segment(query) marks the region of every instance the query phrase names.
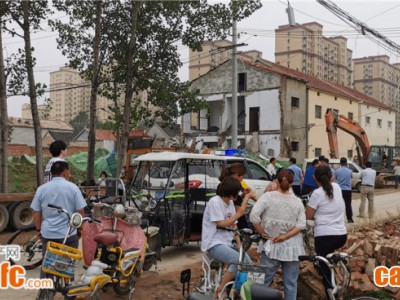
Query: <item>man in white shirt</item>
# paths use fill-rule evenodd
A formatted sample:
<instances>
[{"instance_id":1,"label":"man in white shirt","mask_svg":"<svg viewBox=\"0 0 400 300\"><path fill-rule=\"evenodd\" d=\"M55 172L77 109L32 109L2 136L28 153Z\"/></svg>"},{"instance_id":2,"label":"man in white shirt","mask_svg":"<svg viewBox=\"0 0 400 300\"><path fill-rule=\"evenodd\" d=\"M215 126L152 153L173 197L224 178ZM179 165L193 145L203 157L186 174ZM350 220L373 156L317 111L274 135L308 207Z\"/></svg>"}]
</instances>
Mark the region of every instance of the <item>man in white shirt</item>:
<instances>
[{"instance_id":1,"label":"man in white shirt","mask_svg":"<svg viewBox=\"0 0 400 300\"><path fill-rule=\"evenodd\" d=\"M393 171L394 169L395 181L395 187L397 190L400 180L400 166L398 161L396 161L396 166L395 164Z\"/></svg>"},{"instance_id":2,"label":"man in white shirt","mask_svg":"<svg viewBox=\"0 0 400 300\"><path fill-rule=\"evenodd\" d=\"M52 178L51 169L52 166L55 162L60 161L65 161L65 159L67 152L67 146L65 142L61 140L57 140L50 144L49 150L52 155L52 157L48 162L45 168L44 175L44 183L50 182Z\"/></svg>"},{"instance_id":3,"label":"man in white shirt","mask_svg":"<svg viewBox=\"0 0 400 300\"><path fill-rule=\"evenodd\" d=\"M270 162L267 167L267 171L273 176L273 179L276 175L276 160L273 156L271 159L270 157Z\"/></svg>"},{"instance_id":4,"label":"man in white shirt","mask_svg":"<svg viewBox=\"0 0 400 300\"><path fill-rule=\"evenodd\" d=\"M365 209L366 199L368 199L368 214L369 218L374 218L374 190L376 175L376 171L372 169L371 170L372 164L371 162L366 162L366 169L361 171L361 203L359 209L359 216L357 217L364 218L365 216Z\"/></svg>"}]
</instances>

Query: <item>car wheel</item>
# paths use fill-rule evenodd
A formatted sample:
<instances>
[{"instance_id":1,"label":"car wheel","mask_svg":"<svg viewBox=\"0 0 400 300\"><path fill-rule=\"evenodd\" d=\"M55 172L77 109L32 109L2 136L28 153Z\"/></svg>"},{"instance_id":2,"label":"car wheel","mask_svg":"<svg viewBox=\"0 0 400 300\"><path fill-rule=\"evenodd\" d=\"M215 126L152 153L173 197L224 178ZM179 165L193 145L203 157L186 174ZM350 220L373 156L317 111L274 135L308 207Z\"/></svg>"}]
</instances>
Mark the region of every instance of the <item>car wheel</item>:
<instances>
[{"instance_id":1,"label":"car wheel","mask_svg":"<svg viewBox=\"0 0 400 300\"><path fill-rule=\"evenodd\" d=\"M355 188L358 193L361 193L361 182L357 183Z\"/></svg>"}]
</instances>

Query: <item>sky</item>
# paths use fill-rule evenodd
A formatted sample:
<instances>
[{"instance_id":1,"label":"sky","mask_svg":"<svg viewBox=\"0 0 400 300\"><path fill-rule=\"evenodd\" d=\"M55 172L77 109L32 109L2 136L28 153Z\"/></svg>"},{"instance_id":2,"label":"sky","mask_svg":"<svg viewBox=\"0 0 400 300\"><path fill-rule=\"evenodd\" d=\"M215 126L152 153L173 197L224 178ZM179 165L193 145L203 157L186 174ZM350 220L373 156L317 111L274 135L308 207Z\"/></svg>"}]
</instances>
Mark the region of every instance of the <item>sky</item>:
<instances>
[{"instance_id":1,"label":"sky","mask_svg":"<svg viewBox=\"0 0 400 300\"><path fill-rule=\"evenodd\" d=\"M317 22L323 25L323 35L328 37L341 35L347 38L347 47L353 50L353 58L386 54L391 58L390 63L400 63L400 53L389 52L384 48L358 32L327 9L315 1L299 1L291 0L290 3L294 10L295 19L296 23ZM263 53L263 58L274 61L275 37L275 31L279 26L288 24L288 18L286 13L287 1L281 0L262 1L263 7L248 18L238 23L239 43L244 43L248 45L237 49L242 51L257 49ZM335 3L349 14L382 34L394 42L400 45L400 28L399 24L400 6L400 1L353 1L335 0ZM55 71L68 62L57 48L56 34L45 24L43 30L32 35L32 44L35 49L35 54L37 61L35 69L35 81L46 83L49 87L50 72ZM8 97L8 110L9 116L21 117L21 104L29 102L29 97ZM24 44L22 39L17 37L4 37L4 57L8 56ZM189 51L187 47L179 46L179 52L183 65L179 72L180 80L188 80ZM66 19L65 15L56 15L52 18Z\"/></svg>"}]
</instances>

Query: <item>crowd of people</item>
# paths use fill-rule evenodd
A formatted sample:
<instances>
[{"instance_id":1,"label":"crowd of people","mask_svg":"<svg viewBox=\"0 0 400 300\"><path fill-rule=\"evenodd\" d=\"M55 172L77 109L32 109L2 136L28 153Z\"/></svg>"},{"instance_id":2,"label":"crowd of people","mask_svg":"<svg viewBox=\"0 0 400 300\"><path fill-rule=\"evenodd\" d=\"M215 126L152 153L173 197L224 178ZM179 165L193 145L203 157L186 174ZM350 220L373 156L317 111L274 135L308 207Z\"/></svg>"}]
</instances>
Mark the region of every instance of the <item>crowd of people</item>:
<instances>
[{"instance_id":1,"label":"crowd of people","mask_svg":"<svg viewBox=\"0 0 400 300\"><path fill-rule=\"evenodd\" d=\"M347 166L347 159L343 157L340 161L341 167L333 171L327 158L320 157L312 162L312 166L308 168L304 174L298 166L295 158L290 158L288 168L276 169L276 158L271 158L267 168L275 179L265 190L264 194L258 199L255 193L243 181L246 171L245 167L240 163L233 163L221 172L217 194L208 201L203 216L201 249L212 257L226 264L228 268L216 293L221 292L223 286L234 278L237 266L233 263L239 259L238 249L232 248L232 239L236 239L236 247L240 247L240 239L231 232L218 229L218 226L229 227L234 229L252 227L261 235L269 238L260 244L258 249L261 254L261 264L266 266L265 285L270 285L278 268L282 268L285 300L297 299L297 281L299 273L299 256L305 254L301 232L306 226L306 220L314 220L314 228L315 248L317 255L325 256L342 247L346 243L347 235L344 217L350 223L354 222L351 204L351 182L352 172ZM65 159L67 147L63 141L55 141L50 147L52 158L47 165L45 171L46 183L38 188L31 205L34 212L34 221L38 234L44 245L50 241L60 241L65 235L68 221L46 206L50 203L66 208L70 213L77 212L83 215L86 204L78 187L69 181L69 166ZM366 217L365 210L366 203L368 199L368 218L374 218L374 189L376 173L367 162L365 170L361 171L361 204L359 210L359 217ZM328 267L321 266L325 288L330 287L330 271ZM79 232L73 232L66 244L74 247L78 246ZM108 174L103 170L98 180L98 185L103 188ZM256 200L248 219L246 213L250 199ZM307 207L305 207L299 197L311 193ZM249 255L245 255L245 260L250 261ZM43 255L47 249L43 246Z\"/></svg>"},{"instance_id":2,"label":"crowd of people","mask_svg":"<svg viewBox=\"0 0 400 300\"><path fill-rule=\"evenodd\" d=\"M217 196L211 198L206 207L203 220L202 239L202 251L208 252L210 256L229 266L228 271L217 290L217 294L222 290L223 285L233 278L235 271L234 261L238 261L239 251L230 247L234 235L230 232L217 229L217 226L230 226L234 229L246 227L253 227L261 236L268 237L267 241L263 242L259 245L258 250L261 254L260 262L265 267L265 286L270 285L278 268L282 267L285 300L297 299L297 281L300 269L298 256L305 254L303 242L302 231L306 226L306 220L314 220L314 228L315 250L317 255L324 256L335 251L344 246L347 239L347 232L345 224L345 216L349 224L354 222L351 205L351 184L352 172L347 166L347 158L340 158L340 167L334 171L329 164L329 159L322 156L312 162L312 166L307 169L304 174L298 166L295 158L290 158L288 168L276 169L276 159L272 157L267 168L275 180L265 190L264 194L258 199L250 188L244 189L242 184L246 169L239 163L232 164L223 170L220 178L221 182L217 190ZM365 217L365 205L368 198L368 217L373 218L374 214L374 208L373 197L376 172L371 169L371 163L366 163L366 169L361 172L361 203L359 211L359 217ZM321 266L320 270L325 288L331 288L329 267ZM257 200L251 210L248 224L245 214L245 209L250 199ZM305 194L310 194L309 202L305 208L299 197Z\"/></svg>"}]
</instances>

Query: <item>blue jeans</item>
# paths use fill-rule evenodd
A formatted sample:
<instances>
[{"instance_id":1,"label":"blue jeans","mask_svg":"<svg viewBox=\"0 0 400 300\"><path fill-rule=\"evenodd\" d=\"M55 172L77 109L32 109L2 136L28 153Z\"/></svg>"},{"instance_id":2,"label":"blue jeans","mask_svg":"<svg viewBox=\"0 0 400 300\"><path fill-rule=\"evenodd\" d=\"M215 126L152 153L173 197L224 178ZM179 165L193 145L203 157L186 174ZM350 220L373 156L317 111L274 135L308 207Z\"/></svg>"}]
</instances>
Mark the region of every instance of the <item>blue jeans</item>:
<instances>
[{"instance_id":1,"label":"blue jeans","mask_svg":"<svg viewBox=\"0 0 400 300\"><path fill-rule=\"evenodd\" d=\"M236 265L232 263L238 262L239 258L239 252L235 249L229 246L224 244L220 244L215 246L208 250L208 252L212 258L220 261L227 265L229 265L228 272L235 273L236 273L237 269L237 265ZM244 259L245 262L250 263L251 263L251 261L250 257L249 257L246 252Z\"/></svg>"},{"instance_id":2,"label":"blue jeans","mask_svg":"<svg viewBox=\"0 0 400 300\"><path fill-rule=\"evenodd\" d=\"M282 267L283 274L284 292L284 300L296 300L297 294L297 283L298 277L300 270L300 265L299 261L281 261L267 257L263 250L261 258L261 264L267 266L265 280L264 285L269 286L272 282L275 274L278 268Z\"/></svg>"}]
</instances>

